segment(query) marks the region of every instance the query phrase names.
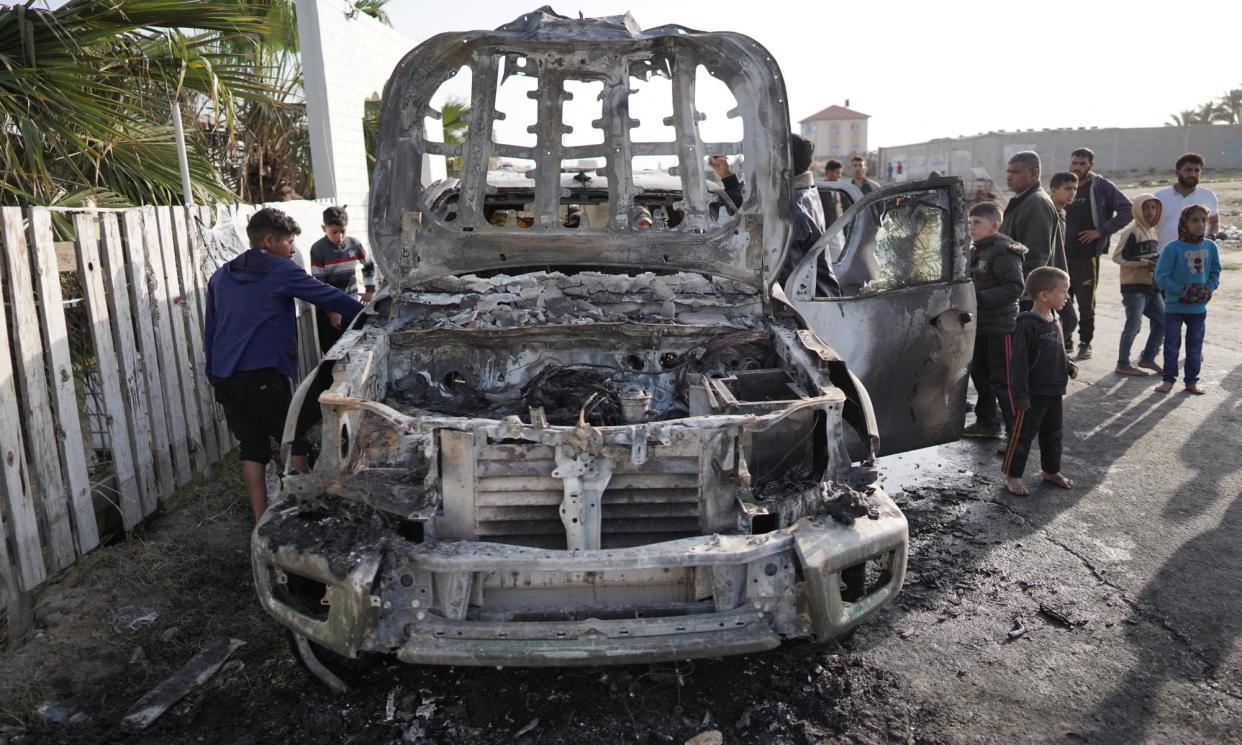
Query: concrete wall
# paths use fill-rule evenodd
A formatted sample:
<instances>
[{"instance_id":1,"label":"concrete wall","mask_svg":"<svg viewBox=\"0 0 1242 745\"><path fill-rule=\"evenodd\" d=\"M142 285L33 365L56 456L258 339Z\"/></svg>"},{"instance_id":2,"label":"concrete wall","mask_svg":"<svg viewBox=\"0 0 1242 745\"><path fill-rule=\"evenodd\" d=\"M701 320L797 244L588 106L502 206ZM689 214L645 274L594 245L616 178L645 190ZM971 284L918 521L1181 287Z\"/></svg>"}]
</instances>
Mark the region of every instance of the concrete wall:
<instances>
[{"instance_id":1,"label":"concrete wall","mask_svg":"<svg viewBox=\"0 0 1242 745\"><path fill-rule=\"evenodd\" d=\"M382 96L383 89L395 66L416 44L395 30L361 13L352 12L352 5L344 0L295 0L317 199L330 199L349 208L352 223L357 220L359 229L350 230L365 242L365 217L369 188L362 123L364 101Z\"/></svg>"},{"instance_id":2,"label":"concrete wall","mask_svg":"<svg viewBox=\"0 0 1242 745\"><path fill-rule=\"evenodd\" d=\"M899 176L894 173L894 180L923 178L933 169L944 175L969 176L971 167L983 167L1003 187L1008 156L1020 150L1033 149L1042 157L1044 181L1054 172L1068 169L1070 154L1075 148L1088 147L1096 153L1096 168L1100 173L1149 172L1171 174L1177 157L1188 151L1199 152L1206 158L1208 170L1242 170L1242 125L1194 125L1185 127L1070 129L996 133L955 139L946 139L879 149L879 174L886 175L888 163L901 163L903 173Z\"/></svg>"}]
</instances>

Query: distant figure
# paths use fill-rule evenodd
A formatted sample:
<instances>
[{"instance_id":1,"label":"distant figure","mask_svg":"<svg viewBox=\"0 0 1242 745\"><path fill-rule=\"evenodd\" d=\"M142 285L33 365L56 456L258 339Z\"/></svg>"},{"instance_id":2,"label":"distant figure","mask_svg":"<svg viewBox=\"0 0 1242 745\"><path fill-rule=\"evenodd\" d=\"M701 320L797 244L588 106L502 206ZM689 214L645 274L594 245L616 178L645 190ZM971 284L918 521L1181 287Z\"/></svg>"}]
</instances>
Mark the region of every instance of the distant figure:
<instances>
[{"instance_id":1,"label":"distant figure","mask_svg":"<svg viewBox=\"0 0 1242 745\"><path fill-rule=\"evenodd\" d=\"M807 253L825 233L823 206L815 185L814 175L810 170L813 153L813 145L809 140L799 134L792 134L790 141L791 164L794 177L792 186L794 191L794 216L793 233L784 262L776 281L782 286ZM841 295L840 287L831 266L827 250L815 264L814 297Z\"/></svg>"},{"instance_id":2,"label":"distant figure","mask_svg":"<svg viewBox=\"0 0 1242 745\"><path fill-rule=\"evenodd\" d=\"M344 292L352 297L359 297L357 289L356 269L361 265L365 290L360 297L362 304L370 303L375 291L375 267L359 240L347 235L348 215L343 207L333 206L324 209L322 229L325 236L313 244L310 250L311 275L317 279ZM329 312L315 312L320 350L325 355L344 333L340 318Z\"/></svg>"},{"instance_id":3,"label":"distant figure","mask_svg":"<svg viewBox=\"0 0 1242 745\"><path fill-rule=\"evenodd\" d=\"M1058 223L1058 214L1048 195L1040 185L1041 165L1039 155L1033 151L1022 151L1014 154L1009 160L1006 175L1007 186L1014 195L1005 207L1001 231L1028 249L1023 265L1024 276L1029 275L1034 269L1051 264L1054 253L1053 244ZM1025 297L1020 308L1025 311L1031 307L1031 300Z\"/></svg>"},{"instance_id":4,"label":"distant figure","mask_svg":"<svg viewBox=\"0 0 1242 745\"><path fill-rule=\"evenodd\" d=\"M1064 489L1071 489L1074 483L1062 474L1063 399L1069 379L1077 377L1077 368L1065 353L1056 311L1068 301L1070 277L1066 272L1054 267L1038 267L1025 280L1025 294L1032 299L1032 310L1019 314L1012 340L1012 356L1009 362L1009 391L1016 413L1003 464L1007 490L1014 495L1025 496L1030 493L1021 480L1032 443L1038 437L1043 481Z\"/></svg>"},{"instance_id":5,"label":"distant figure","mask_svg":"<svg viewBox=\"0 0 1242 745\"><path fill-rule=\"evenodd\" d=\"M831 182L840 180L843 174L844 165L841 161L834 159L829 159L824 166L825 172L825 180Z\"/></svg>"},{"instance_id":6,"label":"distant figure","mask_svg":"<svg viewBox=\"0 0 1242 745\"><path fill-rule=\"evenodd\" d=\"M825 225L830 226L843 214L848 205L843 205L841 192L836 190L827 190L821 194ZM830 159L825 165L825 180L829 182L840 181L844 167L840 160Z\"/></svg>"},{"instance_id":7,"label":"distant figure","mask_svg":"<svg viewBox=\"0 0 1242 745\"><path fill-rule=\"evenodd\" d=\"M856 155L851 159L852 181L857 188L865 195L882 186L877 182L867 178L867 165L865 159L861 156Z\"/></svg>"},{"instance_id":8,"label":"distant figure","mask_svg":"<svg viewBox=\"0 0 1242 745\"><path fill-rule=\"evenodd\" d=\"M999 208L993 203L985 202L970 208L968 219L968 232L972 242L970 262L978 315L974 352L970 368L970 376L978 395L975 407L976 421L964 429L963 436L995 439L1002 436L1002 421L1008 431L1012 422L1012 412L1006 392L1006 347L1013 330L1023 289L1022 258L1026 251L1025 247L1000 232L1002 219Z\"/></svg>"},{"instance_id":9,"label":"distant figure","mask_svg":"<svg viewBox=\"0 0 1242 745\"><path fill-rule=\"evenodd\" d=\"M1162 382L1155 391L1168 394L1176 380L1183 324L1186 328L1184 381L1186 393L1201 395L1206 392L1198 384L1205 334L1207 305L1218 288L1222 268L1216 244L1205 237L1210 219L1208 208L1199 204L1191 204L1184 209L1179 220L1179 238L1162 247L1155 271L1155 281L1163 293L1165 303L1164 352Z\"/></svg>"},{"instance_id":10,"label":"distant figure","mask_svg":"<svg viewBox=\"0 0 1242 745\"><path fill-rule=\"evenodd\" d=\"M887 165L887 177L890 182L893 178L894 172L894 163L890 161Z\"/></svg>"},{"instance_id":11,"label":"distant figure","mask_svg":"<svg viewBox=\"0 0 1242 745\"><path fill-rule=\"evenodd\" d=\"M1065 316L1064 335L1067 346L1072 344L1075 327L1079 332L1078 359L1091 359L1094 333L1094 313L1097 287L1099 282L1099 256L1108 252L1110 237L1131 221L1131 201L1109 180L1093 171L1095 154L1088 148L1078 148L1071 153L1070 170L1078 177L1078 190L1074 201L1066 207L1065 248L1071 282L1070 303L1077 306L1077 324L1072 316Z\"/></svg>"},{"instance_id":12,"label":"distant figure","mask_svg":"<svg viewBox=\"0 0 1242 745\"><path fill-rule=\"evenodd\" d=\"M720 180L727 195L736 207L740 207L743 201L744 195L742 184L737 174L734 174L731 170L727 156L723 155L713 155L708 158L708 164Z\"/></svg>"},{"instance_id":13,"label":"distant figure","mask_svg":"<svg viewBox=\"0 0 1242 745\"><path fill-rule=\"evenodd\" d=\"M1219 230L1219 215L1217 198L1213 190L1198 185L1206 162L1201 154L1191 152L1184 154L1177 159L1175 167L1177 180L1175 184L1155 192L1155 197L1160 200L1163 206L1163 213L1158 229L1158 239L1162 248L1170 242L1179 238L1178 224L1185 207L1194 204L1203 205L1209 212L1208 233L1210 237L1216 237Z\"/></svg>"},{"instance_id":14,"label":"distant figure","mask_svg":"<svg viewBox=\"0 0 1242 745\"><path fill-rule=\"evenodd\" d=\"M642 231L651 229L653 225L653 221L651 213L646 207L640 206L636 206L631 211L631 224L634 229Z\"/></svg>"},{"instance_id":15,"label":"distant figure","mask_svg":"<svg viewBox=\"0 0 1242 745\"><path fill-rule=\"evenodd\" d=\"M1078 190L1078 177L1072 172L1065 171L1054 174L1049 183L1049 196L1057 212L1058 218L1053 241L1053 254L1050 264L1068 273L1068 264L1066 256L1066 207L1074 201ZM1073 304L1067 303L1061 310L1059 315L1063 329L1071 328L1077 324L1077 317ZM1073 350L1071 342L1066 338L1066 354L1072 354Z\"/></svg>"},{"instance_id":16,"label":"distant figure","mask_svg":"<svg viewBox=\"0 0 1242 745\"><path fill-rule=\"evenodd\" d=\"M1155 286L1154 270L1160 249L1156 227L1160 221L1163 204L1151 194L1142 194L1133 201L1133 221L1119 233L1112 254L1113 261L1120 265L1120 286L1125 314L1125 322L1120 341L1116 374L1134 376L1147 376L1147 369L1159 374L1163 372L1161 366L1155 361L1163 340L1165 310L1162 295ZM1144 316L1149 320L1149 335L1136 367L1131 364L1131 348L1140 330Z\"/></svg>"}]
</instances>

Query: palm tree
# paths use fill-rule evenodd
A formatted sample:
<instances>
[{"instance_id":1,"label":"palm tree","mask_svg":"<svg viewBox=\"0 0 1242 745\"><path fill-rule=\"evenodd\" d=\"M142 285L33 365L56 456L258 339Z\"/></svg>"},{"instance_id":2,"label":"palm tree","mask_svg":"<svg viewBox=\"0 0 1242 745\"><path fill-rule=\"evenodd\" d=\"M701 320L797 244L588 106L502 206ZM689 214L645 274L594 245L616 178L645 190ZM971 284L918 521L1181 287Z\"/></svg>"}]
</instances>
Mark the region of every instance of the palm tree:
<instances>
[{"instance_id":1,"label":"palm tree","mask_svg":"<svg viewBox=\"0 0 1242 745\"><path fill-rule=\"evenodd\" d=\"M1170 125L1182 127L1197 123L1198 119L1198 113L1194 110L1184 110L1179 113L1171 115L1170 120Z\"/></svg>"},{"instance_id":2,"label":"palm tree","mask_svg":"<svg viewBox=\"0 0 1242 745\"><path fill-rule=\"evenodd\" d=\"M76 205L88 199L107 205L180 203L181 183L170 118L173 104L182 107L187 133L192 188L195 200L243 198L248 201L272 201L311 193L313 185L293 0L115 0L108 2L74 0L54 10L35 9L34 0L0 9L0 128L0 203ZM388 21L382 9L389 0L355 0L358 11Z\"/></svg>"},{"instance_id":3,"label":"palm tree","mask_svg":"<svg viewBox=\"0 0 1242 745\"><path fill-rule=\"evenodd\" d=\"M1200 105L1197 111L1197 123L1204 124L1212 124L1220 120L1220 116L1223 111L1217 101L1210 101Z\"/></svg>"},{"instance_id":4,"label":"palm tree","mask_svg":"<svg viewBox=\"0 0 1242 745\"><path fill-rule=\"evenodd\" d=\"M1220 120L1226 123L1233 124L1242 124L1242 88L1230 90L1220 98L1218 104L1220 111Z\"/></svg>"},{"instance_id":5,"label":"palm tree","mask_svg":"<svg viewBox=\"0 0 1242 745\"><path fill-rule=\"evenodd\" d=\"M255 3L215 0L187 3L168 0L129 0L107 3L74 0L54 10L37 9L30 0L23 5L0 7L0 123L6 135L0 139L0 202L11 204L75 204L89 198L104 203L179 203L181 196L179 169L170 118L172 105L201 100L224 121L232 121L239 99L266 97L267 91L218 50L220 42L267 34L270 27ZM195 199L226 198L232 193L222 181L201 142L189 142L189 161Z\"/></svg>"}]
</instances>

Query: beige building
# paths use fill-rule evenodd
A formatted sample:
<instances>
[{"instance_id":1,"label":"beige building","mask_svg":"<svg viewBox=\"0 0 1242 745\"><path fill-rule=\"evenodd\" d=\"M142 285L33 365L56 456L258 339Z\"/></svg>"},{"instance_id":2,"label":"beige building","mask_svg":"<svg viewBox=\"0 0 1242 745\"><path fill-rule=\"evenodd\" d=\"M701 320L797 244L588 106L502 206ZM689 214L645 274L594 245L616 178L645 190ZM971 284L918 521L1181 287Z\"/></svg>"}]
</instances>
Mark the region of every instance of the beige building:
<instances>
[{"instance_id":1,"label":"beige building","mask_svg":"<svg viewBox=\"0 0 1242 745\"><path fill-rule=\"evenodd\" d=\"M800 121L802 135L813 141L814 149L814 159L821 160L831 158L846 160L854 155L865 155L867 151L867 121L870 116L839 105L832 105L813 115Z\"/></svg>"}]
</instances>

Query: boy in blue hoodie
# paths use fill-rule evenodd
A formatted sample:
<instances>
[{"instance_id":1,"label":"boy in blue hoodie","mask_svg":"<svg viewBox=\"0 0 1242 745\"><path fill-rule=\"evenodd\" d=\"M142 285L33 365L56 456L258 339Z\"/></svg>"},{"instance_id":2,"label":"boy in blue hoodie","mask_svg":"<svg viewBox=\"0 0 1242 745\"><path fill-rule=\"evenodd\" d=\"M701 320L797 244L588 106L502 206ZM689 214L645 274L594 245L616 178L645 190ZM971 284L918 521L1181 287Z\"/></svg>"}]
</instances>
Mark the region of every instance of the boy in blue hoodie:
<instances>
[{"instance_id":1,"label":"boy in blue hoodie","mask_svg":"<svg viewBox=\"0 0 1242 745\"><path fill-rule=\"evenodd\" d=\"M206 371L231 431L238 441L244 479L256 521L267 507L265 469L272 456L270 438L281 439L291 398L290 380L297 376L297 340L294 297L340 315L348 322L364 307L345 293L311 277L293 261L294 237L302 231L292 218L278 209L266 208L254 213L246 228L251 248L217 270L209 281L206 302L205 335ZM306 472L309 443L301 439L292 443L293 468Z\"/></svg>"},{"instance_id":2,"label":"boy in blue hoodie","mask_svg":"<svg viewBox=\"0 0 1242 745\"><path fill-rule=\"evenodd\" d=\"M1206 207L1195 204L1187 206L1180 215L1178 225L1178 239L1170 242L1161 249L1155 272L1155 283L1164 294L1165 308L1163 381L1156 389L1159 393L1168 393L1176 382L1183 324L1186 326L1185 363L1185 389L1188 394L1201 395L1206 392L1198 385L1202 359L1202 347L1205 335L1206 307L1218 285L1222 268L1216 243L1205 238L1210 215Z\"/></svg>"}]
</instances>

